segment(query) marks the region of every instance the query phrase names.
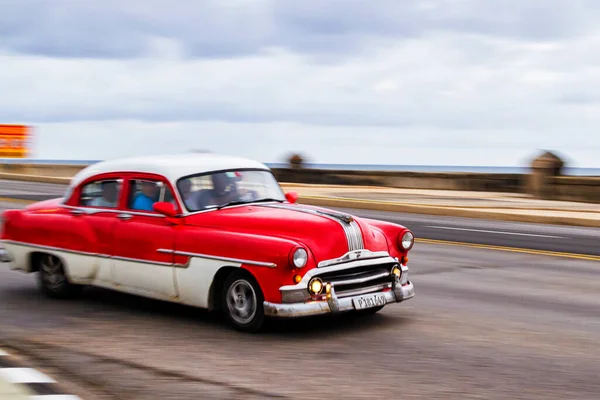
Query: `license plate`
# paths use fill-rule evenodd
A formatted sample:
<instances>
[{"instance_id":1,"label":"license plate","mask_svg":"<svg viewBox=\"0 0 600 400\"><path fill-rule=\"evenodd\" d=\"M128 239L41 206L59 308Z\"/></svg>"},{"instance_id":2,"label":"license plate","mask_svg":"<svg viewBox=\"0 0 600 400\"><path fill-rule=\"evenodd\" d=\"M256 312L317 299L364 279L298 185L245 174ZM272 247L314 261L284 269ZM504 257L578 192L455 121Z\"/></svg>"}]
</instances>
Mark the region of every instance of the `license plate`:
<instances>
[{"instance_id":1,"label":"license plate","mask_svg":"<svg viewBox=\"0 0 600 400\"><path fill-rule=\"evenodd\" d=\"M358 310L363 309L375 307L382 306L386 304L386 300L383 294L377 293L379 294L373 294L355 297L352 299L354 307Z\"/></svg>"}]
</instances>

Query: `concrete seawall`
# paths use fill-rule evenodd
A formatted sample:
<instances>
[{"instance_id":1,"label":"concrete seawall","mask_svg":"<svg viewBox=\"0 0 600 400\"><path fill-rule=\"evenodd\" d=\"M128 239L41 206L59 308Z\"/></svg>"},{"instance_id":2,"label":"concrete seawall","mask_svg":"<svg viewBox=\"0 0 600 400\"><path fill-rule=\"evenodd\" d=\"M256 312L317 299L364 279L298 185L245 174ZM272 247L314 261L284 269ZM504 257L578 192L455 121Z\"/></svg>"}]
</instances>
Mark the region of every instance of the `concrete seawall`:
<instances>
[{"instance_id":1,"label":"concrete seawall","mask_svg":"<svg viewBox=\"0 0 600 400\"><path fill-rule=\"evenodd\" d=\"M273 170L278 180L282 182L340 185L354 185L420 189L478 191L520 193L525 183L526 175L518 174L495 174L477 173L423 172L385 171L363 171L304 169L296 169L281 168Z\"/></svg>"},{"instance_id":2,"label":"concrete seawall","mask_svg":"<svg viewBox=\"0 0 600 400\"><path fill-rule=\"evenodd\" d=\"M70 178L88 165L57 164L14 163L0 163L0 174L12 174L36 176L51 177L57 177Z\"/></svg>"},{"instance_id":3,"label":"concrete seawall","mask_svg":"<svg viewBox=\"0 0 600 400\"><path fill-rule=\"evenodd\" d=\"M280 182L337 185L355 185L413 189L428 189L462 191L513 193L529 194L534 175L526 174L461 173L384 171L363 171L276 168L272 170ZM553 200L575 201L593 203L600 203L600 177L560 176L547 176L542 182L543 194L537 197ZM56 164L12 163L10 164L0 164L0 179L14 179L30 181L40 180L44 182L64 183L87 165Z\"/></svg>"}]
</instances>

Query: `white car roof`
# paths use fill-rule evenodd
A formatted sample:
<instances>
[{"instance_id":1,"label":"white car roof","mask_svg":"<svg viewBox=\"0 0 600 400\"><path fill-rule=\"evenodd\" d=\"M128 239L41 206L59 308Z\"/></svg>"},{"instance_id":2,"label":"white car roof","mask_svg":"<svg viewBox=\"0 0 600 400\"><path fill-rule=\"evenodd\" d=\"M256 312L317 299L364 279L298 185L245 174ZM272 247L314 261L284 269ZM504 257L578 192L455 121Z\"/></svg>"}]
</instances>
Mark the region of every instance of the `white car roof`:
<instances>
[{"instance_id":1,"label":"white car roof","mask_svg":"<svg viewBox=\"0 0 600 400\"><path fill-rule=\"evenodd\" d=\"M252 169L271 170L264 164L250 159L214 153L194 153L190 154L158 155L104 161L91 165L82 170L71 179L71 187L75 186L92 176L103 173L122 172L137 172L158 174L164 176L173 183L185 176L229 169Z\"/></svg>"}]
</instances>

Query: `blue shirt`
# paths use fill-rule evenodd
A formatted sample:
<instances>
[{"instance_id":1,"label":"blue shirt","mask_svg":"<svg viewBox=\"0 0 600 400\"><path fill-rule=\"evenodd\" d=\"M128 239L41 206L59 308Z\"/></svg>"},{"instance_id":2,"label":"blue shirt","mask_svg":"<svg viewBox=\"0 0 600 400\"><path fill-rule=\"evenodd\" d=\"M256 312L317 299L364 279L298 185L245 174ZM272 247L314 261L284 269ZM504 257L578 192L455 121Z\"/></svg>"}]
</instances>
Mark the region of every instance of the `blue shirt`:
<instances>
[{"instance_id":1,"label":"blue shirt","mask_svg":"<svg viewBox=\"0 0 600 400\"><path fill-rule=\"evenodd\" d=\"M139 193L134 200L132 208L138 210L140 210L153 211L153 207L154 201L149 197L142 193Z\"/></svg>"}]
</instances>

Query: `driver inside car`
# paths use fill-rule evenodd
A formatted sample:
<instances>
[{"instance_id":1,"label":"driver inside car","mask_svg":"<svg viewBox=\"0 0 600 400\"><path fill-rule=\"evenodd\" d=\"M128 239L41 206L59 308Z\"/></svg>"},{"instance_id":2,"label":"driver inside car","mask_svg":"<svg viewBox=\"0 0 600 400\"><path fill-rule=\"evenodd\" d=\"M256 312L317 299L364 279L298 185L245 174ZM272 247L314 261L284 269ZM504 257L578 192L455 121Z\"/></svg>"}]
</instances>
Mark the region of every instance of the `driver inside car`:
<instances>
[{"instance_id":1,"label":"driver inside car","mask_svg":"<svg viewBox=\"0 0 600 400\"><path fill-rule=\"evenodd\" d=\"M209 192L212 199L211 203L218 206L225 204L229 202L239 200L237 190L237 186L234 179L227 174L229 173L219 173L211 175L211 179L213 184L213 189Z\"/></svg>"}]
</instances>

